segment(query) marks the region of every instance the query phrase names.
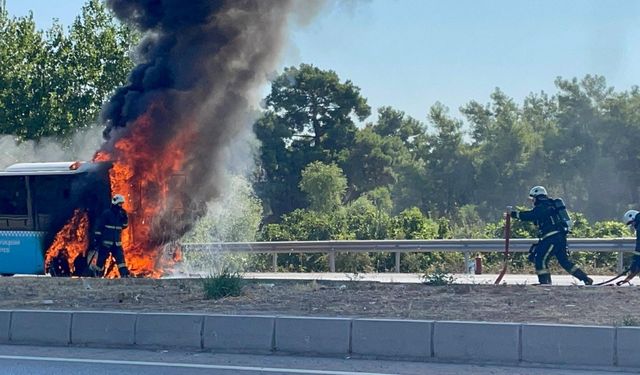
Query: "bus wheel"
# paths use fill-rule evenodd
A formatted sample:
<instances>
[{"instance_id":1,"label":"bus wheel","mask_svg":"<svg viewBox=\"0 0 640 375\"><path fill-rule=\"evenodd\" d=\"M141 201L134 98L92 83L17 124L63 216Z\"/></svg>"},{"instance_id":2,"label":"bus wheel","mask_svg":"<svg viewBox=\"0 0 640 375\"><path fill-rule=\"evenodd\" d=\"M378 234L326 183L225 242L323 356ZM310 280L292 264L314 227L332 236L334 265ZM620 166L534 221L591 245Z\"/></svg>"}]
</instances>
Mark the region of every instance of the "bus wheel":
<instances>
[{"instance_id":1,"label":"bus wheel","mask_svg":"<svg viewBox=\"0 0 640 375\"><path fill-rule=\"evenodd\" d=\"M6 277L10 277L15 275L14 274L8 273L1 273L0 276Z\"/></svg>"}]
</instances>

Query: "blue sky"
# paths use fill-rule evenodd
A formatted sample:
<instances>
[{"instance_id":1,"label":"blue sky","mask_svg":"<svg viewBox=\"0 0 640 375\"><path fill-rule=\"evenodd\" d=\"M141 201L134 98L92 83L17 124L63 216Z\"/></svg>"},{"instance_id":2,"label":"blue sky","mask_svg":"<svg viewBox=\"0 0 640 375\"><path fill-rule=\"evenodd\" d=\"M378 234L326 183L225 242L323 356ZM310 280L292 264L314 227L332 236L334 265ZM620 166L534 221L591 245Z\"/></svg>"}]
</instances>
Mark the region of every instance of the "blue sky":
<instances>
[{"instance_id":1,"label":"blue sky","mask_svg":"<svg viewBox=\"0 0 640 375\"><path fill-rule=\"evenodd\" d=\"M438 100L449 107L456 116L458 107L473 99L485 103L496 86L520 102L529 92L554 92L554 77L581 77L587 74L601 74L619 91L640 84L640 2L633 0L566 0L560 1L490 0L384 0L356 1L352 0L328 7L304 28L294 27L290 34L290 42L283 59L282 67L304 62L336 71L342 79L349 79L359 86L373 108L388 104L424 121L429 107ZM67 27L79 12L84 0L6 0L10 14L20 16L32 10L39 27L48 28L52 18L57 18Z\"/></svg>"}]
</instances>

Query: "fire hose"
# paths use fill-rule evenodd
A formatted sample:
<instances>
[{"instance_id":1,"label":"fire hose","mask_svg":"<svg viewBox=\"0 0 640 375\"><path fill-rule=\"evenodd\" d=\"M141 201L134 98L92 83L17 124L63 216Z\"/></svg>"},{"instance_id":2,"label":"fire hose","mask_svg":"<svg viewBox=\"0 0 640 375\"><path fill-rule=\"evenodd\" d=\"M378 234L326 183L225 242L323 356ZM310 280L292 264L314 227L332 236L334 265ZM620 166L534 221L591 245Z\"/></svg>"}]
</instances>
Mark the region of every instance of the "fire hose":
<instances>
[{"instance_id":1,"label":"fire hose","mask_svg":"<svg viewBox=\"0 0 640 375\"><path fill-rule=\"evenodd\" d=\"M506 273L507 269L508 261L509 249L510 231L510 218L511 218L509 210L505 214L505 226L504 230L505 244L504 258L503 263L503 267L500 273L494 283L494 285L498 285L501 281Z\"/></svg>"},{"instance_id":2,"label":"fire hose","mask_svg":"<svg viewBox=\"0 0 640 375\"><path fill-rule=\"evenodd\" d=\"M596 286L606 285L607 284L614 281L623 276L629 272L631 268L631 266L629 266L620 273L614 277L605 281L599 283L593 284Z\"/></svg>"}]
</instances>

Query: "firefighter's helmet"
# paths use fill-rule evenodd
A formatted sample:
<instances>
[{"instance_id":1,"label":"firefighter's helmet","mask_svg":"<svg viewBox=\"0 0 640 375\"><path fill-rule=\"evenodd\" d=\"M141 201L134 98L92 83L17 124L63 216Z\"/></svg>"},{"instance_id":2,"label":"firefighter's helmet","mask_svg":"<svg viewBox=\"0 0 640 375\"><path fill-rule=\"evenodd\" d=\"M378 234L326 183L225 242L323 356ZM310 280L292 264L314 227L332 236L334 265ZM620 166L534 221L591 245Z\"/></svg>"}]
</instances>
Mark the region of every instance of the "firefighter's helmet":
<instances>
[{"instance_id":1,"label":"firefighter's helmet","mask_svg":"<svg viewBox=\"0 0 640 375\"><path fill-rule=\"evenodd\" d=\"M623 222L627 225L631 224L636 218L637 214L638 216L639 211L635 210L629 210L624 214L623 218Z\"/></svg>"},{"instance_id":2,"label":"firefighter's helmet","mask_svg":"<svg viewBox=\"0 0 640 375\"><path fill-rule=\"evenodd\" d=\"M121 194L118 194L114 195L111 202L115 205L122 204L126 201L125 200L124 196L120 195Z\"/></svg>"},{"instance_id":3,"label":"firefighter's helmet","mask_svg":"<svg viewBox=\"0 0 640 375\"><path fill-rule=\"evenodd\" d=\"M534 187L530 189L529 194L530 197L534 198L540 196L547 196L547 192L545 188L542 186L534 186Z\"/></svg>"}]
</instances>

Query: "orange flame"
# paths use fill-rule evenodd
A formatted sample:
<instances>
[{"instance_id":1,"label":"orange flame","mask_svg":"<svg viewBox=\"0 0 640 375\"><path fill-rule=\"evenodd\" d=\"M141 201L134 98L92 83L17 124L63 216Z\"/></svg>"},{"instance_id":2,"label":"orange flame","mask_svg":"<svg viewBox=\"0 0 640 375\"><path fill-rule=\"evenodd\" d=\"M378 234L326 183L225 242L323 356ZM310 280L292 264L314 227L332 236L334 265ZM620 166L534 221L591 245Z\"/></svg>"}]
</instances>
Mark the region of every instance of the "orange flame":
<instances>
[{"instance_id":1,"label":"orange flame","mask_svg":"<svg viewBox=\"0 0 640 375\"><path fill-rule=\"evenodd\" d=\"M88 247L89 239L89 221L88 214L84 211L76 209L72 217L56 235L52 243L46 253L45 265L45 269L48 269L53 258L56 257L63 248L67 249L70 268L73 271L73 260L80 254L84 254Z\"/></svg>"},{"instance_id":2,"label":"orange flame","mask_svg":"<svg viewBox=\"0 0 640 375\"><path fill-rule=\"evenodd\" d=\"M193 138L193 132L184 131L172 138L169 144L161 148L153 144L154 131L151 114L147 112L130 125L132 128L131 133L117 141L112 154L102 151L98 152L94 158L95 161L112 160L114 164L109 173L112 193L125 195L124 209L129 213L129 227L123 231L122 240L126 262L132 274L137 276L158 277L162 275L162 270L180 260L181 256L173 256L174 260L168 264L166 259L162 259L163 246L166 239L159 225L159 217L176 214L176 218L183 214L184 208L177 199L171 199L171 188L176 186L175 176L180 176L185 160L184 150ZM180 254L178 249L174 254Z\"/></svg>"},{"instance_id":3,"label":"orange flame","mask_svg":"<svg viewBox=\"0 0 640 375\"><path fill-rule=\"evenodd\" d=\"M162 220L177 220L184 215L186 208L178 195L171 192L181 183L174 178L181 175L181 171L185 162L185 149L194 138L193 126L182 127L180 133L174 136L167 145L154 145L154 132L152 114L159 115L162 109L159 105L154 105L133 123L129 125L130 133L116 141L112 152L101 150L94 155L93 162L110 161L114 164L109 172L111 192L125 196L124 208L129 216L129 226L122 234L122 241L126 262L131 274L138 277L160 277L165 269L171 267L182 259L181 250L173 245L171 249L171 257L162 257L164 245L176 239L162 227ZM54 243L47 252L47 265L62 247L67 247L71 259L87 249L89 225L87 214L76 211L73 217L56 236ZM110 266L111 260L106 263L107 277L117 277L117 267Z\"/></svg>"}]
</instances>

